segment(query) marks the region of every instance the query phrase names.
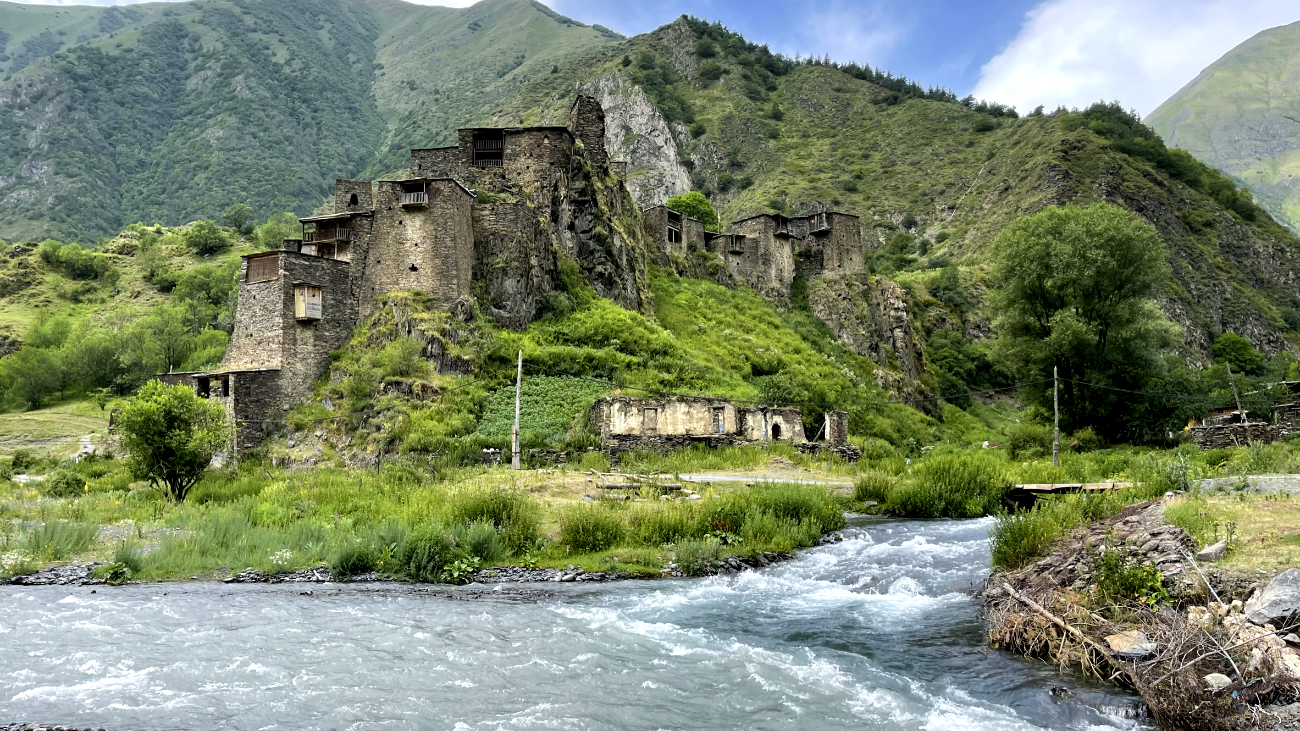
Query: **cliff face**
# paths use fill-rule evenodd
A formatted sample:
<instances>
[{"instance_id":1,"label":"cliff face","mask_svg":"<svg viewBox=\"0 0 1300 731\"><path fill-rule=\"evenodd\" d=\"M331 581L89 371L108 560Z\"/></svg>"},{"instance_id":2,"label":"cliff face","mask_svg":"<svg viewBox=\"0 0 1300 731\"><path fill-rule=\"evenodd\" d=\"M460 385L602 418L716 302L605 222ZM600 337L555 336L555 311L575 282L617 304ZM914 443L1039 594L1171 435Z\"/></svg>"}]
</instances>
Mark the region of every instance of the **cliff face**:
<instances>
[{"instance_id":1,"label":"cliff face","mask_svg":"<svg viewBox=\"0 0 1300 731\"><path fill-rule=\"evenodd\" d=\"M924 362L920 339L914 325L906 292L895 283L883 277L819 277L810 283L808 291L808 308L826 324L833 334L853 352L871 359L878 366L875 374L877 385L888 390L918 396L928 395L921 379L929 372Z\"/></svg>"},{"instance_id":2,"label":"cliff face","mask_svg":"<svg viewBox=\"0 0 1300 731\"><path fill-rule=\"evenodd\" d=\"M618 72L611 72L596 79L583 87L584 92L597 98L606 111L606 146L611 159L627 163L627 186L638 206L644 208L663 204L668 198L688 192L691 188L690 178L679 157L677 147L667 123L643 90Z\"/></svg>"}]
</instances>

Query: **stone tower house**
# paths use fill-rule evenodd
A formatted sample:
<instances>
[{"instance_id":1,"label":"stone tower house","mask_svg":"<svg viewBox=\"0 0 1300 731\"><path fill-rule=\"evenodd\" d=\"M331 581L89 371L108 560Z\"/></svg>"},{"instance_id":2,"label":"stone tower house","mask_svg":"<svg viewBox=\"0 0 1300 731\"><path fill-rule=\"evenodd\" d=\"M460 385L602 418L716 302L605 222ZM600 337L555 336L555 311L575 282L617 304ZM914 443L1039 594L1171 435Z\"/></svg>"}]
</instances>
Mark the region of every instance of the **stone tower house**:
<instances>
[{"instance_id":1,"label":"stone tower house","mask_svg":"<svg viewBox=\"0 0 1300 731\"><path fill-rule=\"evenodd\" d=\"M394 291L419 291L447 310L476 299L484 312L508 327L523 327L540 313L544 295L557 286L560 255L573 258L599 293L629 307L640 307L645 261L638 228L636 241L626 240L612 217L637 214L630 196L612 173L604 143L605 117L598 101L581 95L572 106L569 126L461 129L456 146L412 150L410 170L395 179L373 181L337 180L332 213L301 218L302 236L285 240L283 250L245 256L240 270L235 329L219 371L170 375L168 379L189 382L202 395L222 402L236 428L236 450L253 448L282 426L287 410L307 397L328 366L330 353L346 345L358 323L374 311L381 296Z\"/></svg>"}]
</instances>

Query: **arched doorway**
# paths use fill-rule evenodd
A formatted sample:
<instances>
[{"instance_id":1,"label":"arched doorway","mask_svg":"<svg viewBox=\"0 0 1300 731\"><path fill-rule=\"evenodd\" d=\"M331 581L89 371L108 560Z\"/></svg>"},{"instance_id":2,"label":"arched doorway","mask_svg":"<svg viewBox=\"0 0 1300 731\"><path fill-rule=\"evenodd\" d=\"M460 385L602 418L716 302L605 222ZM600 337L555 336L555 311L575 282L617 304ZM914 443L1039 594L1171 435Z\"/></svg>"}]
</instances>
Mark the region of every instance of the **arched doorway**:
<instances>
[{"instance_id":1,"label":"arched doorway","mask_svg":"<svg viewBox=\"0 0 1300 731\"><path fill-rule=\"evenodd\" d=\"M773 424L771 431L773 440L780 440L782 436L782 428L780 424Z\"/></svg>"}]
</instances>

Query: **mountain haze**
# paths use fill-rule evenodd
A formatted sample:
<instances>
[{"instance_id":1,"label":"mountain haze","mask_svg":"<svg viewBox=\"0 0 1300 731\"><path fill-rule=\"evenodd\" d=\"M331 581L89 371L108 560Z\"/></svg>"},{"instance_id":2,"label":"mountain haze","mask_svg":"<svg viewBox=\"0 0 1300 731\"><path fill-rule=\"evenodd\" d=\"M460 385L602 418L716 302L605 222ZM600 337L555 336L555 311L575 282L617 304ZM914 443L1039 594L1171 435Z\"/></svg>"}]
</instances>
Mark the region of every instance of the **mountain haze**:
<instances>
[{"instance_id":1,"label":"mountain haze","mask_svg":"<svg viewBox=\"0 0 1300 731\"><path fill-rule=\"evenodd\" d=\"M1201 160L1233 176L1250 189L1262 206L1294 230L1300 230L1300 21L1261 32L1224 55L1148 116L1146 121L1172 146L1185 149Z\"/></svg>"}]
</instances>

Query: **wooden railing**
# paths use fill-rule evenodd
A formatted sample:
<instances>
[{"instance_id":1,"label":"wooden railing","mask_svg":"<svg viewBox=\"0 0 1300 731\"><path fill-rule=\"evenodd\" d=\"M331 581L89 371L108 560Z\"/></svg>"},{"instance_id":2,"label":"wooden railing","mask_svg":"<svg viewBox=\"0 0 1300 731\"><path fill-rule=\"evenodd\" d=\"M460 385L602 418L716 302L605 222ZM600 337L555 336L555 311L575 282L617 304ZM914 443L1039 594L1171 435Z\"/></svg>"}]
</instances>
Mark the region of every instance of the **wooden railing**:
<instances>
[{"instance_id":1,"label":"wooden railing","mask_svg":"<svg viewBox=\"0 0 1300 731\"><path fill-rule=\"evenodd\" d=\"M481 150L504 150L504 139L480 139L473 142L474 149Z\"/></svg>"},{"instance_id":2,"label":"wooden railing","mask_svg":"<svg viewBox=\"0 0 1300 731\"><path fill-rule=\"evenodd\" d=\"M503 167L503 160L499 158L491 158L481 159L482 158L473 160L473 165L480 168L488 168Z\"/></svg>"},{"instance_id":3,"label":"wooden railing","mask_svg":"<svg viewBox=\"0 0 1300 731\"><path fill-rule=\"evenodd\" d=\"M809 228L811 232L816 232L828 230L831 228L829 216L827 213L819 213L809 217Z\"/></svg>"},{"instance_id":4,"label":"wooden railing","mask_svg":"<svg viewBox=\"0 0 1300 731\"><path fill-rule=\"evenodd\" d=\"M352 237L352 230L347 228L339 228L317 231L312 231L304 232L303 239L303 243L317 243L335 241L351 241Z\"/></svg>"},{"instance_id":5,"label":"wooden railing","mask_svg":"<svg viewBox=\"0 0 1300 731\"><path fill-rule=\"evenodd\" d=\"M428 197L427 192L406 192L402 194L402 205L419 204L428 204Z\"/></svg>"}]
</instances>

